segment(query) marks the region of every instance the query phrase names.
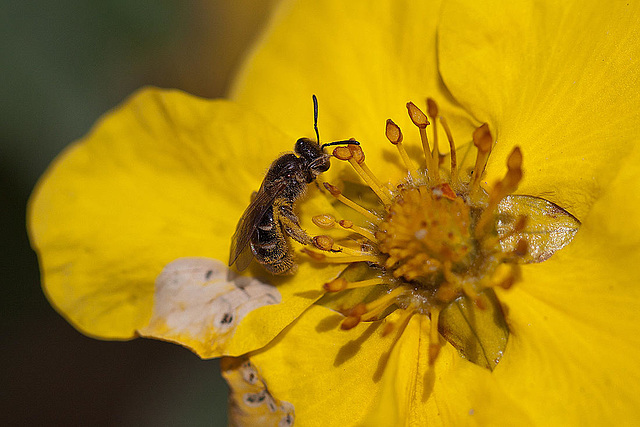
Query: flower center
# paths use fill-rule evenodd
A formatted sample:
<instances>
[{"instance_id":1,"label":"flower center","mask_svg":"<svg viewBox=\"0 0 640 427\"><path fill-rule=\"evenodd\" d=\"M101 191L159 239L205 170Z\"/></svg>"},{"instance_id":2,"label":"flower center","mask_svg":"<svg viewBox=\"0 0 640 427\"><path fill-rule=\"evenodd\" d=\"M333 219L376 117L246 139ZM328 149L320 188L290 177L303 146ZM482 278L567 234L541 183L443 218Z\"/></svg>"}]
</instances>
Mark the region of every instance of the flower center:
<instances>
[{"instance_id":1,"label":"flower center","mask_svg":"<svg viewBox=\"0 0 640 427\"><path fill-rule=\"evenodd\" d=\"M341 324L343 329L351 329L361 322L381 319L394 310L400 310L401 314L395 325L388 322L384 334L395 330L400 334L413 314L431 317L430 362L434 361L440 349L439 324L441 313L462 298L470 301L474 309L498 311L503 316L495 295L485 292L495 287L510 288L521 276L517 261L524 261L529 251L527 239L522 236L527 223L527 215L517 215L506 222L499 204L517 188L522 176L522 154L517 146L507 159L508 170L504 178L487 191L480 185L494 140L486 123L481 126L472 135L477 154L472 171L465 177L461 177L454 142L445 118L439 115L437 105L428 99L428 112L432 121L439 121L449 141L449 155L442 156L438 147L437 127L433 126L433 148L427 135L428 117L413 103L407 103L409 117L418 128L425 161L417 168L404 148L402 131L393 121L387 120L386 137L396 148L407 170L407 178L396 186L384 185L366 166L364 153L359 145L340 146L333 151L333 157L348 162L377 197L381 206L369 206L357 203L345 195L345 191L325 182L324 187L338 200L364 217L367 225L358 226L351 220L338 220L327 214L313 217L314 224L325 229L338 228L352 233L343 239L324 234L313 238L314 248L304 248L304 252L319 262L352 264L337 278L323 286L330 293L352 292L349 306L333 305L347 316ZM441 168L441 160L449 157L449 170ZM510 246L504 243L510 238Z\"/></svg>"},{"instance_id":2,"label":"flower center","mask_svg":"<svg viewBox=\"0 0 640 427\"><path fill-rule=\"evenodd\" d=\"M474 242L472 238L471 221L471 208L453 192L449 185L445 183L432 188L424 185L410 188L402 188L390 206L387 216L379 225L375 235L378 240L378 249L389 256L383 265L394 277L418 282L425 286L434 286L440 280L445 266L450 270L468 270L472 264Z\"/></svg>"}]
</instances>

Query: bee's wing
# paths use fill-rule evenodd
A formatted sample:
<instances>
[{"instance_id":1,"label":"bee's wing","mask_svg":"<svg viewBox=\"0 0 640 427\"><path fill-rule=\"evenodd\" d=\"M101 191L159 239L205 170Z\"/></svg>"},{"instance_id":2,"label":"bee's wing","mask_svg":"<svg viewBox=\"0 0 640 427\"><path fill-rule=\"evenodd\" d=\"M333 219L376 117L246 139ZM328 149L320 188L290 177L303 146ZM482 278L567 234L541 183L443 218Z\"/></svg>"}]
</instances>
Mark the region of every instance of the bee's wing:
<instances>
[{"instance_id":1,"label":"bee's wing","mask_svg":"<svg viewBox=\"0 0 640 427\"><path fill-rule=\"evenodd\" d=\"M259 221L261 220L267 210L273 203L275 199L284 189L286 184L283 180L266 190L262 186L256 196L251 202L243 214L238 223L234 235L232 236L229 259L229 267L235 263L238 271L243 271L250 263L253 257L249 244L251 238L255 232Z\"/></svg>"}]
</instances>

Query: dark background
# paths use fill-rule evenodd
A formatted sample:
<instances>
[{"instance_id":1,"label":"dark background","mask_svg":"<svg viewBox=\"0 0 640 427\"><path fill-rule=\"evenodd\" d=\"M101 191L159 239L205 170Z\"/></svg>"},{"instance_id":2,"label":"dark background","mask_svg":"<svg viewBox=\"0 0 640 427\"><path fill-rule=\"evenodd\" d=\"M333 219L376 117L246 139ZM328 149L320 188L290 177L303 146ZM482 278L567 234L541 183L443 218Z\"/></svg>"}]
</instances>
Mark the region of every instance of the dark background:
<instances>
[{"instance_id":1,"label":"dark background","mask_svg":"<svg viewBox=\"0 0 640 427\"><path fill-rule=\"evenodd\" d=\"M0 87L0 223L2 228L0 265L2 340L0 396L0 425L185 426L225 425L227 390L216 361L203 361L186 349L166 343L140 339L128 342L97 341L79 334L52 309L41 290L36 256L29 245L25 229L25 206L31 190L49 163L67 144L85 134L100 115L119 104L129 94L143 85L179 88L204 97L223 97L237 67L276 0L173 0L30 0L16 1L0 0L0 49L2 60Z\"/></svg>"}]
</instances>

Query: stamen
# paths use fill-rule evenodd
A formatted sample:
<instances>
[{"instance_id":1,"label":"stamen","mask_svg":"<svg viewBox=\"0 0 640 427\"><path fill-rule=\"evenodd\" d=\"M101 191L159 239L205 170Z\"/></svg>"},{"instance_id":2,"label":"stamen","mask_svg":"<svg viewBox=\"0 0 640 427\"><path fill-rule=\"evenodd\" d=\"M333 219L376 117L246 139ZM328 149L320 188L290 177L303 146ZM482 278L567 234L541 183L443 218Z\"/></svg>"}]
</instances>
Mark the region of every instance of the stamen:
<instances>
[{"instance_id":1,"label":"stamen","mask_svg":"<svg viewBox=\"0 0 640 427\"><path fill-rule=\"evenodd\" d=\"M413 123L418 127L422 143L424 155L425 155L425 165L430 179L435 183L437 183L439 179L438 168L438 162L433 160L433 159L426 131L426 127L430 124L426 116L416 105L411 102L406 105L410 117Z\"/></svg>"},{"instance_id":2,"label":"stamen","mask_svg":"<svg viewBox=\"0 0 640 427\"><path fill-rule=\"evenodd\" d=\"M366 308L365 304L358 304L353 308L349 314L343 321L341 324L341 328L344 330L348 330L353 328L359 324L361 320L361 316L366 312Z\"/></svg>"},{"instance_id":3,"label":"stamen","mask_svg":"<svg viewBox=\"0 0 640 427\"><path fill-rule=\"evenodd\" d=\"M364 153L360 146L351 145L347 147L339 147L333 150L333 156L341 160L347 160L358 174L376 194L381 201L386 205L392 204L386 190L364 162L365 158Z\"/></svg>"},{"instance_id":4,"label":"stamen","mask_svg":"<svg viewBox=\"0 0 640 427\"><path fill-rule=\"evenodd\" d=\"M343 203L354 210L376 223L380 222L381 220L378 216L366 209L349 199L342 195L341 191L336 187L326 182L322 183L326 189L336 198Z\"/></svg>"},{"instance_id":5,"label":"stamen","mask_svg":"<svg viewBox=\"0 0 640 427\"><path fill-rule=\"evenodd\" d=\"M382 314L385 310L397 302L398 297L405 293L406 287L400 286L390 292L375 300L371 302L366 304L366 313L363 313L360 320L367 321L375 319L378 315Z\"/></svg>"},{"instance_id":6,"label":"stamen","mask_svg":"<svg viewBox=\"0 0 640 427\"><path fill-rule=\"evenodd\" d=\"M333 215L329 214L323 214L312 217L312 222L318 227L324 229L331 229L335 228L339 225L342 229L350 231L359 235L371 241L375 241L375 235L369 230L365 228L360 226L354 225L352 221L348 220L337 220Z\"/></svg>"},{"instance_id":7,"label":"stamen","mask_svg":"<svg viewBox=\"0 0 640 427\"><path fill-rule=\"evenodd\" d=\"M520 267L518 264L506 263L501 263L496 269L493 273L491 277L484 283L485 287L500 287L504 289L508 289L512 287L515 282L519 279L521 274Z\"/></svg>"},{"instance_id":8,"label":"stamen","mask_svg":"<svg viewBox=\"0 0 640 427\"><path fill-rule=\"evenodd\" d=\"M528 221L528 217L524 215L519 215L512 229L508 231L508 232L497 238L497 241L500 242L509 238L523 231L525 228Z\"/></svg>"},{"instance_id":9,"label":"stamen","mask_svg":"<svg viewBox=\"0 0 640 427\"><path fill-rule=\"evenodd\" d=\"M394 123L391 119L387 119L386 124L386 134L387 138L392 144L396 146L402 159L409 174L413 175L415 169L402 143L403 139L403 136L399 126Z\"/></svg>"},{"instance_id":10,"label":"stamen","mask_svg":"<svg viewBox=\"0 0 640 427\"><path fill-rule=\"evenodd\" d=\"M350 247L338 244L335 241L331 236L325 235L319 235L313 237L312 242L316 248L326 252L331 252L335 253L338 252L343 254L361 256L361 255L365 256L373 253L365 249L361 243L359 249L351 248Z\"/></svg>"},{"instance_id":11,"label":"stamen","mask_svg":"<svg viewBox=\"0 0 640 427\"><path fill-rule=\"evenodd\" d=\"M391 120L386 121L385 136L396 147L410 176L394 186L381 182L365 164L365 154L360 146L353 144L334 148L332 156L349 162L356 172L381 200L382 209L367 208L344 196L338 187L325 182L324 187L338 200L371 221L360 226L348 219L338 219L328 214L313 217L314 224L323 229L340 228L348 232L331 232L341 238L324 235L313 236L313 244L301 250L315 260L328 264L356 264L341 276L324 284L324 291L333 293L376 286L382 286L334 296L327 300L328 306L351 307L341 325L341 329L351 329L363 321L374 321L393 311L398 311L396 322L385 322L382 335L402 334L414 313L431 317L429 334L428 361L433 366L444 342L439 332L439 324L451 319L439 315L453 302L464 296L474 302L475 315L490 315L497 310L495 294L483 291L494 288L508 289L520 279L521 271L518 265L530 250L527 239L523 238L527 217L523 215L507 220L508 228L504 227L496 213L501 201L516 189L523 176L521 150L516 147L507 159L507 174L487 192L482 183L490 154L495 141L486 122L473 132L473 141L477 151L472 177L460 176L455 144L447 120L439 114L438 106L432 98L427 98L427 116L411 102L406 104L411 121L418 127L425 158L425 170L415 164L404 147L402 130ZM450 147L450 172L440 177L440 153L437 120L441 123ZM474 340L467 331L449 323L446 327L464 336L457 348L466 355L467 338ZM433 148L428 140L426 127L433 123ZM471 325L472 333L482 335L484 331ZM379 298L366 303L375 294ZM491 309L483 314L476 310Z\"/></svg>"},{"instance_id":12,"label":"stamen","mask_svg":"<svg viewBox=\"0 0 640 427\"><path fill-rule=\"evenodd\" d=\"M492 237L486 235L482 241L482 247L487 250L492 250L498 246L504 241L520 233L525 229L527 222L527 217L524 215L519 215L515 223L511 229L507 232L500 236L500 235ZM503 261L509 258L510 254L499 252L496 256L499 261Z\"/></svg>"},{"instance_id":13,"label":"stamen","mask_svg":"<svg viewBox=\"0 0 640 427\"><path fill-rule=\"evenodd\" d=\"M452 265L451 261L444 261L444 267L443 271L446 281L451 285L458 290L462 290L463 293L476 302L478 299L478 294L471 283L457 276L452 270Z\"/></svg>"},{"instance_id":14,"label":"stamen","mask_svg":"<svg viewBox=\"0 0 640 427\"><path fill-rule=\"evenodd\" d=\"M382 264L385 258L380 255L371 254L352 256L341 256L343 255L334 256L329 253L322 253L306 247L301 249L301 252L306 254L315 260L319 262L340 264L345 263L368 262Z\"/></svg>"},{"instance_id":15,"label":"stamen","mask_svg":"<svg viewBox=\"0 0 640 427\"><path fill-rule=\"evenodd\" d=\"M481 237L489 231L487 228L493 218L495 210L502 199L517 189L519 183L523 174L521 167L522 163L522 154L519 147L515 147L507 161L508 170L504 179L496 183L490 194L488 205L483 212L476 226L475 233L476 237Z\"/></svg>"},{"instance_id":16,"label":"stamen","mask_svg":"<svg viewBox=\"0 0 640 427\"><path fill-rule=\"evenodd\" d=\"M384 337L388 335L398 326L398 337L404 330L404 329L413 315L415 314L416 310L415 306L411 305L405 309L400 309L400 316L395 322L387 321L381 335Z\"/></svg>"},{"instance_id":17,"label":"stamen","mask_svg":"<svg viewBox=\"0 0 640 427\"><path fill-rule=\"evenodd\" d=\"M371 241L376 241L375 235L369 230L363 227L358 226L353 224L353 222L346 220L339 221L339 225L345 229L350 230L366 238Z\"/></svg>"},{"instance_id":18,"label":"stamen","mask_svg":"<svg viewBox=\"0 0 640 427\"><path fill-rule=\"evenodd\" d=\"M383 278L375 278L361 281L349 282L345 279L341 277L339 277L329 282L324 284L323 288L329 292L336 292L348 289L353 289L382 284L390 284L391 282Z\"/></svg>"},{"instance_id":19,"label":"stamen","mask_svg":"<svg viewBox=\"0 0 640 427\"><path fill-rule=\"evenodd\" d=\"M332 250L335 251L340 252L344 254L355 255L368 255L372 253L372 252L365 250L361 250L350 248L346 246L337 244L334 244Z\"/></svg>"},{"instance_id":20,"label":"stamen","mask_svg":"<svg viewBox=\"0 0 640 427\"><path fill-rule=\"evenodd\" d=\"M436 123L435 123L438 116L438 107L436 102L431 98L427 98L427 111L428 115L431 119L434 124L433 126L434 142L434 146L432 150L432 157L435 161L439 163L439 157L438 136L438 132Z\"/></svg>"},{"instance_id":21,"label":"stamen","mask_svg":"<svg viewBox=\"0 0 640 427\"><path fill-rule=\"evenodd\" d=\"M334 228L336 221L335 217L329 214L323 214L321 215L317 215L313 217L312 216L312 221L315 225L319 227L319 228L328 229Z\"/></svg>"},{"instance_id":22,"label":"stamen","mask_svg":"<svg viewBox=\"0 0 640 427\"><path fill-rule=\"evenodd\" d=\"M440 122L444 129L450 146L450 166L451 184L453 188L457 190L460 186L457 165L457 157L456 152L455 145L452 134L445 117L440 117Z\"/></svg>"},{"instance_id":23,"label":"stamen","mask_svg":"<svg viewBox=\"0 0 640 427\"><path fill-rule=\"evenodd\" d=\"M479 187L493 143L493 139L487 123L486 122L473 132L473 142L478 151L474 168L470 193L473 201L477 201L477 197Z\"/></svg>"},{"instance_id":24,"label":"stamen","mask_svg":"<svg viewBox=\"0 0 640 427\"><path fill-rule=\"evenodd\" d=\"M528 244L526 240L525 239L521 239L517 242L515 250L514 248L513 255L520 258L524 256L528 253Z\"/></svg>"},{"instance_id":25,"label":"stamen","mask_svg":"<svg viewBox=\"0 0 640 427\"><path fill-rule=\"evenodd\" d=\"M321 250L326 251L334 251L334 239L329 236L325 235L321 235L317 236L314 236L312 240L315 247Z\"/></svg>"}]
</instances>

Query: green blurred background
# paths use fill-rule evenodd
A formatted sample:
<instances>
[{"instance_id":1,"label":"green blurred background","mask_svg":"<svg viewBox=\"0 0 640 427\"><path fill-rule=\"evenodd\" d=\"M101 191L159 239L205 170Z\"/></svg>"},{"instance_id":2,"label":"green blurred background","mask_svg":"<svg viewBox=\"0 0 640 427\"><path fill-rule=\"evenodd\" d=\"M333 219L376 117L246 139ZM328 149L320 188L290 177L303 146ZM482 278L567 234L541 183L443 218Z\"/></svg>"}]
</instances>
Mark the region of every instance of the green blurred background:
<instances>
[{"instance_id":1,"label":"green blurred background","mask_svg":"<svg viewBox=\"0 0 640 427\"><path fill-rule=\"evenodd\" d=\"M45 168L67 144L85 134L100 115L119 104L130 93L144 85L178 88L205 97L223 97L241 60L262 27L276 0L174 0L32 0L14 1L0 0L0 46L2 51L0 173L0 216L3 232L0 261L2 269L2 353L0 417L1 425L182 426L226 425L227 387L221 378L217 361L202 361L186 349L166 343L140 339L129 342L104 342L84 337L63 320L49 305L41 291L36 257L29 246L25 229L25 207L29 194Z\"/></svg>"}]
</instances>

